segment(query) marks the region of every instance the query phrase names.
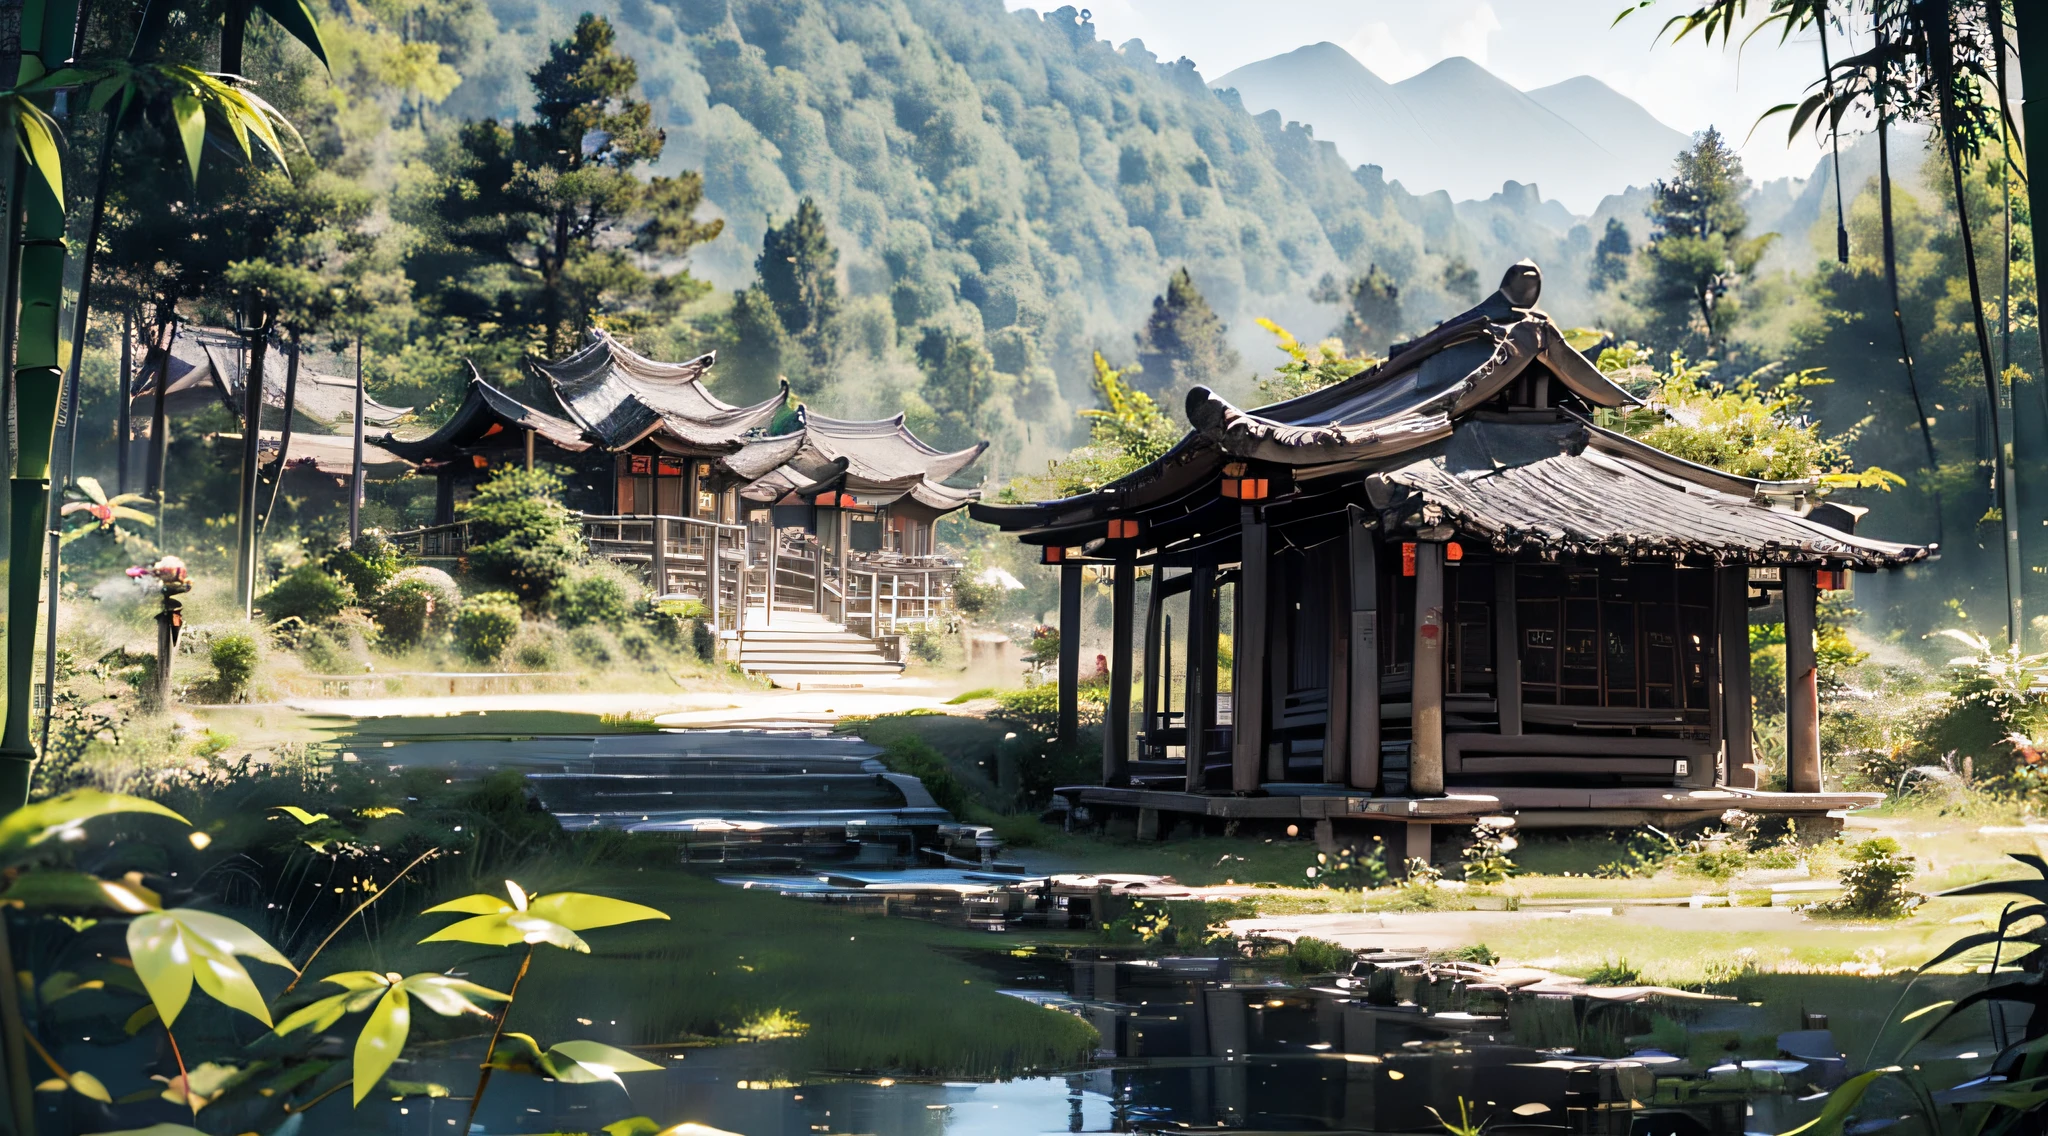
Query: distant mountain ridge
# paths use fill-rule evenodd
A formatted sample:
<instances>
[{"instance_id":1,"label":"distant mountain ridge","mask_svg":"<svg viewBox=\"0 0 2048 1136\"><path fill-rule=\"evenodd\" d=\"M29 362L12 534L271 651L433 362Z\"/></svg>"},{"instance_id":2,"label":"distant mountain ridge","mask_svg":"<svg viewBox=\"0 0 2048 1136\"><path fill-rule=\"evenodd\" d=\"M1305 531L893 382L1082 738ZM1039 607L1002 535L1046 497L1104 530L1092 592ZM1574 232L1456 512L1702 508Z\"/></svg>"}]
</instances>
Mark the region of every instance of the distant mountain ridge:
<instances>
[{"instance_id":1,"label":"distant mountain ridge","mask_svg":"<svg viewBox=\"0 0 2048 1136\"><path fill-rule=\"evenodd\" d=\"M1339 45L1324 41L1238 68L1209 83L1215 89L1235 89L1250 113L1272 110L1310 127L1353 165L1377 165L1412 194L1446 191L1453 200L1484 200L1509 180L1535 185L1545 198L1562 202L1577 215L1592 214L1603 198L1645 185L1668 172L1673 157L1691 141L1689 135L1662 123L1641 106L1589 75L1523 93L1469 58L1452 57L1397 83L1387 83Z\"/></svg>"}]
</instances>

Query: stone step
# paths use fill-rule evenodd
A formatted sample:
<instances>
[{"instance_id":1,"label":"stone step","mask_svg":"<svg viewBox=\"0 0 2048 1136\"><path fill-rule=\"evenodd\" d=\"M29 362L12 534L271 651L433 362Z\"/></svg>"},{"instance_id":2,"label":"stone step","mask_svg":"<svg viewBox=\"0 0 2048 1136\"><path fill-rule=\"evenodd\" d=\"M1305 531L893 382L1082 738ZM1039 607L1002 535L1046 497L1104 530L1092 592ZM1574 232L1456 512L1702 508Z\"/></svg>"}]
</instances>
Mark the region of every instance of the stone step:
<instances>
[{"instance_id":1,"label":"stone step","mask_svg":"<svg viewBox=\"0 0 2048 1136\"><path fill-rule=\"evenodd\" d=\"M873 642L856 638L836 639L775 640L766 641L751 639L741 640L743 652L808 650L853 653L879 653L877 646Z\"/></svg>"},{"instance_id":2,"label":"stone step","mask_svg":"<svg viewBox=\"0 0 2048 1136\"><path fill-rule=\"evenodd\" d=\"M767 661L742 661L742 669L749 672L832 674L900 673L903 668L900 664L877 659L857 662L792 658Z\"/></svg>"}]
</instances>

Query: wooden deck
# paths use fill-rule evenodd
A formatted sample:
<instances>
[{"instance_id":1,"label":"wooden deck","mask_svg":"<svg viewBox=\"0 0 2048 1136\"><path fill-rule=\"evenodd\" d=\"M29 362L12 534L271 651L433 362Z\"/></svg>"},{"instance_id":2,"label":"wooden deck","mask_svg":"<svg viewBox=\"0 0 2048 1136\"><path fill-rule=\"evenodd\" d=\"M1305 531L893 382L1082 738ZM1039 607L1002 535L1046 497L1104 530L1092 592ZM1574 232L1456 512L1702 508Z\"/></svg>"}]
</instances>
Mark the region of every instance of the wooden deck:
<instances>
[{"instance_id":1,"label":"wooden deck","mask_svg":"<svg viewBox=\"0 0 2048 1136\"><path fill-rule=\"evenodd\" d=\"M1290 784L1281 791L1245 796L1099 786L1068 786L1055 791L1072 806L1085 809L1097 819L1136 813L1140 839L1154 838L1177 820L1265 823L1309 822L1322 838L1340 824L1370 827L1397 825L1407 828L1410 842L1426 842L1431 826L1470 826L1486 815L1513 817L1517 828L1628 827L1652 824L1665 828L1715 820L1733 808L1767 818L1792 820L1809 836L1833 834L1848 811L1876 806L1884 797L1877 793L1793 793L1734 788L1456 787L1445 796L1389 797Z\"/></svg>"}]
</instances>

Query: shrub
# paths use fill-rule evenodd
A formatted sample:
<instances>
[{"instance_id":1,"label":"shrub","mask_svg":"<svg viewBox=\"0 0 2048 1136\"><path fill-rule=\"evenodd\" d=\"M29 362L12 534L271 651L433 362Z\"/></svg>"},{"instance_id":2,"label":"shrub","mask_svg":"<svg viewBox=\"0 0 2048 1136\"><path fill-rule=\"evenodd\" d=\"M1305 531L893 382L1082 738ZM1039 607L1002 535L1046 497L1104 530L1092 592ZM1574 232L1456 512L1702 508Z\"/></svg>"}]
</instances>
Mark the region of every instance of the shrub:
<instances>
[{"instance_id":1,"label":"shrub","mask_svg":"<svg viewBox=\"0 0 2048 1136\"><path fill-rule=\"evenodd\" d=\"M209 659L215 671L214 696L221 701L239 701L247 697L250 683L254 675L258 658L258 647L254 637L244 632L235 631L215 637L209 646Z\"/></svg>"},{"instance_id":2,"label":"shrub","mask_svg":"<svg viewBox=\"0 0 2048 1136\"><path fill-rule=\"evenodd\" d=\"M1611 958L1592 971L1586 978L1587 983L1593 985L1622 986L1631 986L1641 984L1641 973L1624 958Z\"/></svg>"},{"instance_id":3,"label":"shrub","mask_svg":"<svg viewBox=\"0 0 2048 1136\"><path fill-rule=\"evenodd\" d=\"M1904 885L1916 874L1915 858L1903 854L1898 842L1888 837L1878 837L1860 842L1852 853L1852 863L1839 874L1845 890L1840 898L1816 906L1814 911L1824 914L1871 918L1897 918L1911 913L1925 898L1907 890Z\"/></svg>"},{"instance_id":4,"label":"shrub","mask_svg":"<svg viewBox=\"0 0 2048 1136\"><path fill-rule=\"evenodd\" d=\"M955 581L953 588L953 600L955 609L964 616L976 616L993 608L1003 598L999 585L982 583L964 576Z\"/></svg>"},{"instance_id":5,"label":"shrub","mask_svg":"<svg viewBox=\"0 0 2048 1136\"><path fill-rule=\"evenodd\" d=\"M711 663L716 661L717 635L707 619L694 619L689 622L689 632L691 648L701 661Z\"/></svg>"},{"instance_id":6,"label":"shrub","mask_svg":"<svg viewBox=\"0 0 2048 1136\"><path fill-rule=\"evenodd\" d=\"M404 553L375 531L368 531L352 544L335 549L325 560L324 567L351 587L357 597L365 602L378 595L394 576L406 567Z\"/></svg>"},{"instance_id":7,"label":"shrub","mask_svg":"<svg viewBox=\"0 0 2048 1136\"><path fill-rule=\"evenodd\" d=\"M1501 884L1517 870L1510 854L1519 844L1505 829L1481 822L1472 829L1473 842L1464 849L1461 856L1463 863L1463 877L1466 882L1485 886Z\"/></svg>"},{"instance_id":8,"label":"shrub","mask_svg":"<svg viewBox=\"0 0 2048 1136\"><path fill-rule=\"evenodd\" d=\"M380 594L374 602L372 612L386 639L398 645L410 646L420 643L432 628L444 624L450 607L432 584L425 580L396 580Z\"/></svg>"},{"instance_id":9,"label":"shrub","mask_svg":"<svg viewBox=\"0 0 2048 1136\"><path fill-rule=\"evenodd\" d=\"M548 671L555 667L557 659L557 638L554 634L535 628L530 628L517 637L512 649L514 660L521 669L533 671Z\"/></svg>"},{"instance_id":10,"label":"shrub","mask_svg":"<svg viewBox=\"0 0 2048 1136\"><path fill-rule=\"evenodd\" d=\"M305 564L291 572L261 596L256 605L270 624L294 617L309 625L318 624L332 618L354 602L355 593L347 583L317 565Z\"/></svg>"},{"instance_id":11,"label":"shrub","mask_svg":"<svg viewBox=\"0 0 2048 1136\"><path fill-rule=\"evenodd\" d=\"M483 583L509 592L527 608L539 608L585 554L576 517L561 501L565 489L559 478L542 471L506 467L481 484L472 499L459 506L469 524L468 560L471 570Z\"/></svg>"},{"instance_id":12,"label":"shrub","mask_svg":"<svg viewBox=\"0 0 2048 1136\"><path fill-rule=\"evenodd\" d=\"M503 592L488 592L471 597L463 602L454 619L453 628L457 647L466 658L478 663L490 663L498 659L518 634L521 626L521 610L516 596Z\"/></svg>"},{"instance_id":13,"label":"shrub","mask_svg":"<svg viewBox=\"0 0 2048 1136\"><path fill-rule=\"evenodd\" d=\"M569 648L576 657L593 666L604 667L612 661L614 645L605 631L596 627L584 627L569 631L567 638Z\"/></svg>"},{"instance_id":14,"label":"shrub","mask_svg":"<svg viewBox=\"0 0 2048 1136\"><path fill-rule=\"evenodd\" d=\"M1287 959L1290 969L1301 975L1334 974L1348 972L1354 957L1353 952L1335 943L1309 936L1304 936L1292 942L1287 952Z\"/></svg>"},{"instance_id":15,"label":"shrub","mask_svg":"<svg viewBox=\"0 0 2048 1136\"><path fill-rule=\"evenodd\" d=\"M1385 886L1392 880L1386 864L1386 849L1382 837L1374 836L1368 845L1360 846L1349 845L1339 848L1335 855L1318 851L1316 865L1309 867L1305 874L1311 886L1341 890L1367 890Z\"/></svg>"},{"instance_id":16,"label":"shrub","mask_svg":"<svg viewBox=\"0 0 2048 1136\"><path fill-rule=\"evenodd\" d=\"M553 593L551 607L556 621L567 629L593 624L616 627L624 625L630 613L630 596L625 582L617 571L609 566L589 565L569 573Z\"/></svg>"},{"instance_id":17,"label":"shrub","mask_svg":"<svg viewBox=\"0 0 2048 1136\"><path fill-rule=\"evenodd\" d=\"M934 619L905 624L907 641L911 655L920 661L928 663L937 663L943 658L946 644L945 626Z\"/></svg>"},{"instance_id":18,"label":"shrub","mask_svg":"<svg viewBox=\"0 0 2048 1136\"><path fill-rule=\"evenodd\" d=\"M1036 686L997 693L998 708L992 716L1013 722L1032 732L1048 737L1056 735L1059 703L1058 687L1053 683L1043 683ZM1077 715L1081 725L1098 723L1102 720L1104 705L1097 692L1083 689L1078 699Z\"/></svg>"},{"instance_id":19,"label":"shrub","mask_svg":"<svg viewBox=\"0 0 2048 1136\"><path fill-rule=\"evenodd\" d=\"M962 817L969 804L968 793L950 767L944 755L929 743L914 735L904 734L889 741L880 758L885 767L894 772L917 777L938 805L957 818Z\"/></svg>"}]
</instances>

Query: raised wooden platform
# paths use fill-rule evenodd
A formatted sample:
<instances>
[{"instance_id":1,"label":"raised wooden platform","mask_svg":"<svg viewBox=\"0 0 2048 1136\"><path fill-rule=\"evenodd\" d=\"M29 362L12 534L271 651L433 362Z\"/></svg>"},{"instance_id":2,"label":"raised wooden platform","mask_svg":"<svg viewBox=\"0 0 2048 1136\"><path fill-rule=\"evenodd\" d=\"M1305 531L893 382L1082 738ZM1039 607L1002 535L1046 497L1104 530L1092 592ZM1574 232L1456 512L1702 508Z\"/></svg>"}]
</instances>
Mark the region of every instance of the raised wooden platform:
<instances>
[{"instance_id":1,"label":"raised wooden platform","mask_svg":"<svg viewBox=\"0 0 2048 1136\"><path fill-rule=\"evenodd\" d=\"M1139 811L1141 834L1147 826L1146 812L1155 831L1161 814L1237 820L1399 822L1420 825L1471 825L1481 816L1511 816L1521 828L1672 826L1716 819L1731 808L1770 818L1782 817L1835 829L1846 812L1876 806L1884 797L1878 793L1786 793L1724 787L1710 789L1523 787L1458 787L1441 797L1382 797L1342 788L1290 785L1259 795L1196 794L1178 791L1094 786L1068 786L1055 791L1072 805L1110 813Z\"/></svg>"}]
</instances>

